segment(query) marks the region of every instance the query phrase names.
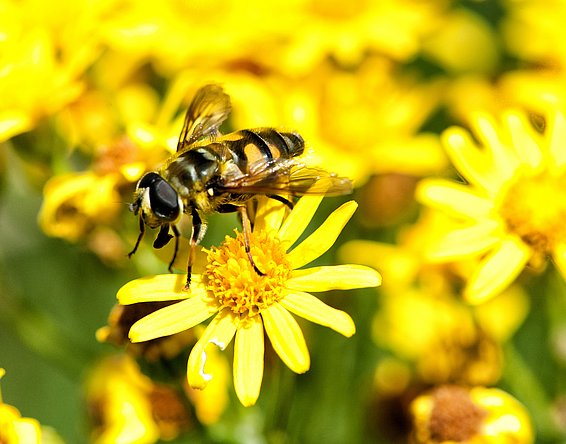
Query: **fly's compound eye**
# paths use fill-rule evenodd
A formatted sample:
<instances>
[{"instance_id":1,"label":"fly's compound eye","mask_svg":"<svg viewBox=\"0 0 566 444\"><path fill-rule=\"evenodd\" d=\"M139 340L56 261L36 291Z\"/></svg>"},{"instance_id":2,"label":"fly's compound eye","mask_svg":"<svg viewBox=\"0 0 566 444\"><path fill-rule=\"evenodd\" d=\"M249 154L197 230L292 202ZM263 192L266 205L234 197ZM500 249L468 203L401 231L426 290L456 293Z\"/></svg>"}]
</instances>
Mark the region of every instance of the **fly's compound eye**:
<instances>
[{"instance_id":1,"label":"fly's compound eye","mask_svg":"<svg viewBox=\"0 0 566 444\"><path fill-rule=\"evenodd\" d=\"M181 210L177 193L173 187L164 179L156 173L147 173L140 181L138 185L138 189L147 189L149 198L149 206L154 216L165 222L173 222L179 217Z\"/></svg>"},{"instance_id":2,"label":"fly's compound eye","mask_svg":"<svg viewBox=\"0 0 566 444\"><path fill-rule=\"evenodd\" d=\"M162 179L153 183L149 188L149 193L151 208L155 215L165 220L172 221L176 220L179 216L180 210L177 193L169 183Z\"/></svg>"}]
</instances>

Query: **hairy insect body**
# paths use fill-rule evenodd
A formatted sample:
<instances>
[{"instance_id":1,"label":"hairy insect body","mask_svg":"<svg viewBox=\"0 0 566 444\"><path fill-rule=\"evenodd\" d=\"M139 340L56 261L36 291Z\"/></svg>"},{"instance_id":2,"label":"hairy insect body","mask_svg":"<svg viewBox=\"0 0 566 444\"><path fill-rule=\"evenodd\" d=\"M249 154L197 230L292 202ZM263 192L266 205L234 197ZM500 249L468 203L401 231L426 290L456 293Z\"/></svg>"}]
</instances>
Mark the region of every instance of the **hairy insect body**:
<instances>
[{"instance_id":1,"label":"hairy insect body","mask_svg":"<svg viewBox=\"0 0 566 444\"><path fill-rule=\"evenodd\" d=\"M177 191L186 209L193 207L204 215L218 212L225 204L241 205L255 194L247 193L244 185L238 190L224 188L228 181L242 180L268 168L280 158L289 159L301 155L304 151L304 141L299 134L292 132L284 132L271 128L259 128L237 131L220 137L214 142L186 151L182 151L173 156L160 172L161 176ZM284 181L289 172L276 168L272 174L263 174L262 180L254 183L255 187L263 184L267 186L274 181Z\"/></svg>"}]
</instances>

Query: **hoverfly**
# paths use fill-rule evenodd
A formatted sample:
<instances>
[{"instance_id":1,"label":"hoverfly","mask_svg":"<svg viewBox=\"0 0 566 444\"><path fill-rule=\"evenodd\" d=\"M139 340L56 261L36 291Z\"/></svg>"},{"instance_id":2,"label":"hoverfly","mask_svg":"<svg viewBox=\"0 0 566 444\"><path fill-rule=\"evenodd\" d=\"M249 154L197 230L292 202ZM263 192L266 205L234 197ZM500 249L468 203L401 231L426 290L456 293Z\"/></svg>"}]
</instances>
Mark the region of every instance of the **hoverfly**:
<instances>
[{"instance_id":1,"label":"hoverfly","mask_svg":"<svg viewBox=\"0 0 566 444\"><path fill-rule=\"evenodd\" d=\"M169 266L170 273L177 254L180 233L177 225L182 215L187 214L192 217L192 234L190 240L190 251L187 269L187 290L190 285L191 270L196 246L201 242L206 230L206 216L212 213L239 212L242 222L246 252L253 268L260 275L264 275L254 263L250 250L249 237L252 229L246 206L254 196L264 195L277 200L293 208L292 197L312 193L337 195L351 193L352 181L321 169L304 165L296 158L304 152L305 144L303 138L296 132L279 131L273 128L246 129L223 135L219 133L219 127L227 118L231 110L230 98L219 85L206 85L199 89L189 106L177 146L177 150L158 171L146 173L138 182L130 210L139 217L140 232L135 245L129 256L135 253L144 235L146 225L151 228L160 228L152 247L162 248L175 238L174 254ZM328 182L324 187L314 187L322 179Z\"/></svg>"}]
</instances>

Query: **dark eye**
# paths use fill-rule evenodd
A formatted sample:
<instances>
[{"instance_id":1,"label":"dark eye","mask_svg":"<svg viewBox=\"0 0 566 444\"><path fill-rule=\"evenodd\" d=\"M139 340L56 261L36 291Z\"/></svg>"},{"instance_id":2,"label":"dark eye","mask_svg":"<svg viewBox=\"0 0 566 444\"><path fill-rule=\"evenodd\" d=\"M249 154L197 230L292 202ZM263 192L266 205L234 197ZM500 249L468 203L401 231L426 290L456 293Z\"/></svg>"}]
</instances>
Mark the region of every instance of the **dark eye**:
<instances>
[{"instance_id":1,"label":"dark eye","mask_svg":"<svg viewBox=\"0 0 566 444\"><path fill-rule=\"evenodd\" d=\"M174 221L179 216L180 210L177 193L171 185L164 179L156 173L147 173L140 181L137 188L147 188L149 191L149 199L152 212L158 217L166 221Z\"/></svg>"},{"instance_id":2,"label":"dark eye","mask_svg":"<svg viewBox=\"0 0 566 444\"><path fill-rule=\"evenodd\" d=\"M163 179L155 182L149 187L149 192L151 208L156 215L164 219L171 220L175 220L178 216L180 211L177 194L173 187Z\"/></svg>"},{"instance_id":3,"label":"dark eye","mask_svg":"<svg viewBox=\"0 0 566 444\"><path fill-rule=\"evenodd\" d=\"M138 189L150 187L155 181L160 180L164 180L158 174L154 172L151 172L144 175L139 182L137 186Z\"/></svg>"}]
</instances>

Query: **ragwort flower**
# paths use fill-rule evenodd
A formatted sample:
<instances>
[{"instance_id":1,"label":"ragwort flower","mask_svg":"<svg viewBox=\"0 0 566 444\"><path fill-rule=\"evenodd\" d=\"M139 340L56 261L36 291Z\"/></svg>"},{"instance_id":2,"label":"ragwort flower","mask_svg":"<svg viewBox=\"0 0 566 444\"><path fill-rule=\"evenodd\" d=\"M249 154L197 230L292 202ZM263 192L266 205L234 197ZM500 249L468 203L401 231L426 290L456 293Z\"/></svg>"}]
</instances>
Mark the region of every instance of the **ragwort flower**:
<instances>
[{"instance_id":1,"label":"ragwort flower","mask_svg":"<svg viewBox=\"0 0 566 444\"><path fill-rule=\"evenodd\" d=\"M317 147L315 163L325 165L330 171L337 170L354 181L357 187L362 184L373 174L400 173L418 177L444 170L447 161L437 136L429 133L420 133L419 129L437 106L441 82L436 80L423 84L400 72L398 66L384 57L372 56L365 59L355 71L348 71L338 68L330 62L322 64L299 82L281 87L280 97L284 97L283 108L287 126L300 127L304 137Z\"/></svg>"},{"instance_id":2,"label":"ragwort flower","mask_svg":"<svg viewBox=\"0 0 566 444\"><path fill-rule=\"evenodd\" d=\"M321 266L305 269L298 269L313 261L330 248L357 207L356 202L350 201L332 213L320 227L295 247L290 249L306 228L321 200L322 196L307 196L298 201L293 211L285 218L285 209L280 203L267 199L259 205L250 239L251 253L257 266L265 275L260 276L252 267L245 251L243 234L239 233L235 238L228 237L220 247L209 250L206 271L200 275L193 275L190 292L183 291L186 276L182 275L161 275L135 280L122 287L117 294L120 303L125 304L148 301L181 300L180 302L156 311L135 323L130 330L130 339L135 343L173 334L191 328L215 315L200 339L190 353L187 370L188 382L194 388L204 388L212 377L205 369L209 343L224 349L235 337L233 373L236 393L244 406L252 406L259 396L263 373L264 347L264 329L274 349L286 365L296 373L304 373L310 368L310 357L301 329L290 312L321 325L327 326L348 337L354 334L355 326L350 316L325 304L308 292L336 289L348 289L379 286L381 278L377 272L367 267L354 265Z\"/></svg>"},{"instance_id":3,"label":"ragwort flower","mask_svg":"<svg viewBox=\"0 0 566 444\"><path fill-rule=\"evenodd\" d=\"M98 225L112 221L119 209L120 197L115 188L118 177L114 175L100 176L91 172L84 173L70 173L53 177L47 182L44 192L44 201L38 216L39 223L44 232L51 236L63 238L72 241L76 241Z\"/></svg>"},{"instance_id":4,"label":"ragwort flower","mask_svg":"<svg viewBox=\"0 0 566 444\"><path fill-rule=\"evenodd\" d=\"M14 407L2 402L1 392L0 395L0 442L8 444L29 443L40 443L41 439L41 428L39 423L36 419L30 418L23 418L18 410ZM0 368L0 380L5 373L4 369Z\"/></svg>"},{"instance_id":5,"label":"ragwort flower","mask_svg":"<svg viewBox=\"0 0 566 444\"><path fill-rule=\"evenodd\" d=\"M185 404L177 392L170 387L153 381L142 373L134 360L127 355L117 355L106 358L96 365L87 380L86 395L90 413L93 420L92 442L96 444L124 443L139 444L148 444L156 442L160 439L171 440L194 427L194 422Z\"/></svg>"},{"instance_id":6,"label":"ragwort flower","mask_svg":"<svg viewBox=\"0 0 566 444\"><path fill-rule=\"evenodd\" d=\"M565 33L563 23L566 16L566 8L564 2L550 0L526 0L522 1L505 1L505 6L508 11L502 23L503 36L510 51L522 59L537 67L546 66L563 70L566 65L566 49L563 44Z\"/></svg>"},{"instance_id":7,"label":"ragwort flower","mask_svg":"<svg viewBox=\"0 0 566 444\"><path fill-rule=\"evenodd\" d=\"M414 427L414 431L411 442L415 444L494 443L502 443L529 444L534 442L534 433L529 416L523 405L510 395L503 391L495 388L487 388L478 386L467 389L461 386L439 386L439 387L416 398L411 405Z\"/></svg>"},{"instance_id":8,"label":"ragwort flower","mask_svg":"<svg viewBox=\"0 0 566 444\"><path fill-rule=\"evenodd\" d=\"M39 120L45 117L54 115L76 100L84 92L85 84L81 77L86 70L99 55L99 46L95 31L104 12L104 4L97 8L87 2L79 2L62 1L45 4L29 1L3 1L0 5L0 95L2 99L0 106L0 141L4 141L18 134L33 129Z\"/></svg>"},{"instance_id":9,"label":"ragwort flower","mask_svg":"<svg viewBox=\"0 0 566 444\"><path fill-rule=\"evenodd\" d=\"M503 115L503 124L499 125L488 115L477 115L473 121L476 136L484 148L480 149L467 132L459 128L448 129L443 136L447 151L457 169L469 184L463 184L437 179L427 179L420 184L416 194L422 202L447 212L462 223L459 227L448 232L429 253L430 260L453 261L469 258L481 258L464 289L464 295L471 303L481 303L507 288L528 264L538 269L543 265L546 256L551 256L562 274L566 277L566 205L564 197L566 182L566 152L563 147L566 140L566 118L559 110L549 113L543 132L537 132L524 113L509 111Z\"/></svg>"},{"instance_id":10,"label":"ragwort flower","mask_svg":"<svg viewBox=\"0 0 566 444\"><path fill-rule=\"evenodd\" d=\"M424 256L434 239L456 226L452 220L440 212L429 210L424 212L415 224L404 228L399 232L394 245L367 240L354 240L346 243L339 249L339 257L348 262L365 264L374 267L378 264L384 283L378 294L380 309L376 312L372 324L373 339L380 348L390 351L385 358L379 360L375 375L376 387L380 395L409 392L410 376L414 377L412 384L438 384L455 383L469 385L495 384L501 376L502 362L502 346L518 329L528 313L528 298L520 286L514 285L489 301L477 307L461 302L459 294L463 281L477 261L455 264L426 263Z\"/></svg>"}]
</instances>

